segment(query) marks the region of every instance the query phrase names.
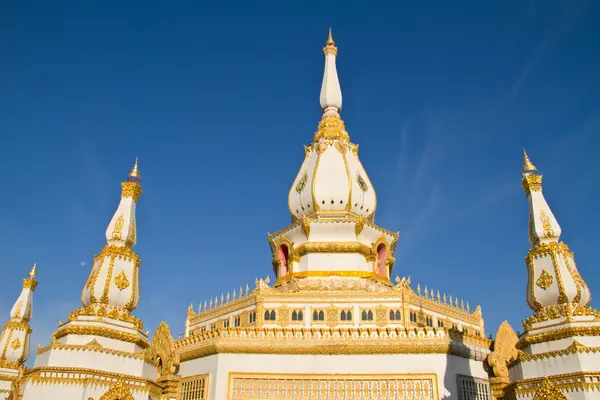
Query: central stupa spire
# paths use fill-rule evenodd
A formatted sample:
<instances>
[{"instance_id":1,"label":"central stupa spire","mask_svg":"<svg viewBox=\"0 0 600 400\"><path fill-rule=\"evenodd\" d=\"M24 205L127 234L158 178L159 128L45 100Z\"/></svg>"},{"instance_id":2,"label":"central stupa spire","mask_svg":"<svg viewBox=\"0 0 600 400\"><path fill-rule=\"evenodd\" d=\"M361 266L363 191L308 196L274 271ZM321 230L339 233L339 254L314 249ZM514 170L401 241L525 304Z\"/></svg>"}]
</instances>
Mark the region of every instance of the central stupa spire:
<instances>
[{"instance_id":1,"label":"central stupa spire","mask_svg":"<svg viewBox=\"0 0 600 400\"><path fill-rule=\"evenodd\" d=\"M342 96L336 66L337 48L330 31L324 47L325 66L320 96L320 103L323 113L312 143L305 147L305 157L289 192L288 205L293 221L291 226L269 237L273 254L273 265L278 281L294 278L328 278L332 276L351 278L362 278L379 277L388 282L394 262L393 253L398 234L386 231L373 223L377 204L375 190L358 156L358 145L351 142L339 112L342 106Z\"/></svg>"},{"instance_id":2,"label":"central stupa spire","mask_svg":"<svg viewBox=\"0 0 600 400\"><path fill-rule=\"evenodd\" d=\"M324 112L332 111L339 112L342 107L342 95L336 67L336 58L338 50L332 37L332 32L330 27L329 31L329 35L323 50L325 57L325 66L323 80L320 95L320 103Z\"/></svg>"}]
</instances>

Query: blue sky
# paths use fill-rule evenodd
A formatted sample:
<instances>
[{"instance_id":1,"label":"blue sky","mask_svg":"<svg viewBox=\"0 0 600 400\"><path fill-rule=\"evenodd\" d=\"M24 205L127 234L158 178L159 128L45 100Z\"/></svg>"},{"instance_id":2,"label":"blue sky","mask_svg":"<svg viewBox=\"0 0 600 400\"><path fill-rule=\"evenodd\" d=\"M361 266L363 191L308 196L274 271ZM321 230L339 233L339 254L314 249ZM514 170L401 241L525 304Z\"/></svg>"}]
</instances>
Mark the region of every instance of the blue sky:
<instances>
[{"instance_id":1,"label":"blue sky","mask_svg":"<svg viewBox=\"0 0 600 400\"><path fill-rule=\"evenodd\" d=\"M144 191L138 206L138 252L143 260L141 272L142 299L137 312L151 332L164 319L177 335L183 332L187 307L270 274L270 253L266 235L288 225L287 194L320 118L319 93L324 63L321 50L330 24L339 49L338 67L344 98L343 117L353 142L360 144L360 157L378 193L377 224L400 233L395 273L482 307L488 332L493 333L505 318L517 329L530 312L525 301L527 237L527 202L520 185L523 146L545 176L545 194L563 229L563 238L575 252L579 268L594 294L600 287L597 264L599 172L600 88L600 34L593 24L600 19L600 6L596 1L513 1L415 2L280 2L205 4L201 2L3 2L0 6L0 133L0 177L4 194L0 199L0 239L2 243L0 313L6 318L32 262L38 262L40 284L35 295L33 346L47 343L58 322L80 304L79 296L94 256L104 245L104 231L119 201L120 184L139 155Z\"/></svg>"}]
</instances>

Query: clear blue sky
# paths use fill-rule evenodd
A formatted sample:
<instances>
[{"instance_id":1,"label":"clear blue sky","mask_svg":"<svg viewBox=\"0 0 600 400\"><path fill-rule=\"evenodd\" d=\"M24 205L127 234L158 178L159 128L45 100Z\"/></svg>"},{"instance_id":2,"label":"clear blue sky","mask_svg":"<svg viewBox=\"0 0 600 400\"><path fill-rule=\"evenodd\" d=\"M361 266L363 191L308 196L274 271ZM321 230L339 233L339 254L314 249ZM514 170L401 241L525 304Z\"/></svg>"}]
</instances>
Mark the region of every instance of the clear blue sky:
<instances>
[{"instance_id":1,"label":"clear blue sky","mask_svg":"<svg viewBox=\"0 0 600 400\"><path fill-rule=\"evenodd\" d=\"M47 343L58 322L80 304L80 292L90 270L92 258L104 245L104 231L119 201L121 183L138 155L145 188L138 207L138 252L142 258L140 306L136 312L151 332L164 319L177 335L183 332L187 307L243 285L272 272L266 233L288 226L287 193L304 157L303 144L310 144L321 113L318 99L324 63L321 50L330 24L339 49L338 67L344 98L343 118L378 194L377 224L400 233L395 273L483 307L487 332L494 332L505 318L517 329L530 312L525 301L527 237L527 202L520 184L523 146L545 176L545 194L563 229L563 238L575 252L579 268L594 294L600 292L597 252L599 218L600 42L598 1L512 1L354 2L220 2L24 2L4 1L0 6L0 182L0 226L1 258L0 315L6 318L32 262L38 262L40 284L35 294L33 346Z\"/></svg>"}]
</instances>

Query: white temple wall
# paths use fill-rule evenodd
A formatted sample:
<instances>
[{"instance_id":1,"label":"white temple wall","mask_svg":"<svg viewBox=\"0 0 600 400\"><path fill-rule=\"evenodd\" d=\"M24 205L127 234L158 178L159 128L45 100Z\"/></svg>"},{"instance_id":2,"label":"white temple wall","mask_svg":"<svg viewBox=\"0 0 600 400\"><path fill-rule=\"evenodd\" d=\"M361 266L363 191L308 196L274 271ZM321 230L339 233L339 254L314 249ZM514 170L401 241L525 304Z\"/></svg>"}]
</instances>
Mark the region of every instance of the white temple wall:
<instances>
[{"instance_id":1,"label":"white temple wall","mask_svg":"<svg viewBox=\"0 0 600 400\"><path fill-rule=\"evenodd\" d=\"M367 263L365 256L355 253L330 253L312 253L302 256L299 262L293 264L293 273L309 271L350 271L373 272L373 263L371 262Z\"/></svg>"},{"instance_id":2,"label":"white temple wall","mask_svg":"<svg viewBox=\"0 0 600 400\"><path fill-rule=\"evenodd\" d=\"M477 377L487 380L488 376L481 362L444 354L411 354L389 355L270 355L248 354L221 354L183 362L180 367L179 374L184 377L210 373L210 400L227 400L229 373L301 374L406 374L433 373L437 375L439 394L441 399L457 394L457 374Z\"/></svg>"}]
</instances>

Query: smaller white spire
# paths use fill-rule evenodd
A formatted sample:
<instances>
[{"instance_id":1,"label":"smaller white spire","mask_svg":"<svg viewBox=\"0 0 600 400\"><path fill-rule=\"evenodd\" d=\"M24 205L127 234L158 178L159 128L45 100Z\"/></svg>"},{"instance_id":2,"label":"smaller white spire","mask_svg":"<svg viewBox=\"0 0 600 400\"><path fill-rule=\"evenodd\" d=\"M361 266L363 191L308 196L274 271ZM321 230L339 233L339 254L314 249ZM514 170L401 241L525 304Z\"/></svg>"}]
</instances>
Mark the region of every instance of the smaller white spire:
<instances>
[{"instance_id":1,"label":"smaller white spire","mask_svg":"<svg viewBox=\"0 0 600 400\"><path fill-rule=\"evenodd\" d=\"M0 334L0 367L5 368L14 368L22 366L29 356L29 346L31 331L29 327L29 323L32 314L33 298L33 293L37 286L36 275L36 266L35 263L27 279L23 279L23 287L21 293L17 299L11 310L9 322L5 325Z\"/></svg>"},{"instance_id":2,"label":"smaller white spire","mask_svg":"<svg viewBox=\"0 0 600 400\"><path fill-rule=\"evenodd\" d=\"M332 37L331 29L330 27L328 39L323 50L325 57L325 66L323 80L320 95L320 104L324 112L331 110L338 112L342 109L342 95L336 67L337 46L336 47Z\"/></svg>"}]
</instances>

